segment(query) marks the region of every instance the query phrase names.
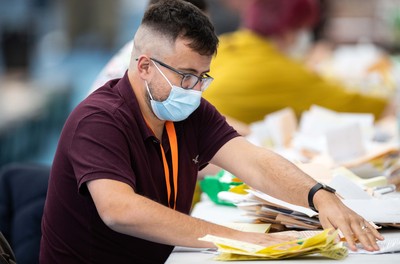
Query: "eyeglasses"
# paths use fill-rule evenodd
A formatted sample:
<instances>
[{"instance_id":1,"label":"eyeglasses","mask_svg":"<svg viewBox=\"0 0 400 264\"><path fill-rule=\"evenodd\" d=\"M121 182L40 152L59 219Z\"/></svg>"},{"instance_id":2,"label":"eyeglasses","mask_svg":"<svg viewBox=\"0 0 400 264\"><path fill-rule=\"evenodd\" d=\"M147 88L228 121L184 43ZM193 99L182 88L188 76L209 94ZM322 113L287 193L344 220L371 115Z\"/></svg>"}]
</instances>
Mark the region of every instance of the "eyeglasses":
<instances>
[{"instance_id":1,"label":"eyeglasses","mask_svg":"<svg viewBox=\"0 0 400 264\"><path fill-rule=\"evenodd\" d=\"M203 74L205 75L200 77L190 73L184 73L160 61L153 58L149 58L152 60L162 66L182 76L181 83L181 87L184 89L192 89L200 82L201 86L200 87L201 91L205 91L213 80L213 78L207 74Z\"/></svg>"}]
</instances>

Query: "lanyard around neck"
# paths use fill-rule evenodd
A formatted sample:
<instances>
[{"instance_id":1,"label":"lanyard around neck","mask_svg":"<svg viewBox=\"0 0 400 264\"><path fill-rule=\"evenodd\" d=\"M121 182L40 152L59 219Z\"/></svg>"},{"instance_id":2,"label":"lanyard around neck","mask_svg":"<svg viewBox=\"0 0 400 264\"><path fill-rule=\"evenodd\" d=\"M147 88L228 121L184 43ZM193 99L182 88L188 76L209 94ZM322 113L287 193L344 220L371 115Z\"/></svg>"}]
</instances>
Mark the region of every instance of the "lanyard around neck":
<instances>
[{"instance_id":1,"label":"lanyard around neck","mask_svg":"<svg viewBox=\"0 0 400 264\"><path fill-rule=\"evenodd\" d=\"M178 189L178 155L177 138L175 128L173 122L167 121L165 124L168 137L171 151L172 165L173 181L172 185L174 190L174 200L173 209L176 209L176 205ZM170 172L165 153L164 149L160 141L160 146L162 155L164 170L168 199L168 204L172 209L170 198L171 200L171 191Z\"/></svg>"}]
</instances>

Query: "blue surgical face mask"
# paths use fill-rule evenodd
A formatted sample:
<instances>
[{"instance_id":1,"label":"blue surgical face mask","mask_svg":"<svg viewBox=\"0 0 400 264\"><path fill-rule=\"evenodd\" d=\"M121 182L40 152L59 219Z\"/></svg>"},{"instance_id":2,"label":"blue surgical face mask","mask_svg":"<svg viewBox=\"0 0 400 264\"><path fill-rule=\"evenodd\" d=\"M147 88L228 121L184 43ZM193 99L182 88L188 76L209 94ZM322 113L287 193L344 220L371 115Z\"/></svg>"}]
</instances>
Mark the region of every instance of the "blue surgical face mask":
<instances>
[{"instance_id":1,"label":"blue surgical face mask","mask_svg":"<svg viewBox=\"0 0 400 264\"><path fill-rule=\"evenodd\" d=\"M171 84L170 82L158 67L154 64L163 77L164 77L171 87L172 87L169 95L167 99L163 101L158 101L154 100L150 92L149 87L147 81L145 81L146 88L148 93L150 97L150 101L153 113L161 120L177 121L181 121L185 119L197 109L200 104L202 93L203 92L191 89L185 89Z\"/></svg>"}]
</instances>

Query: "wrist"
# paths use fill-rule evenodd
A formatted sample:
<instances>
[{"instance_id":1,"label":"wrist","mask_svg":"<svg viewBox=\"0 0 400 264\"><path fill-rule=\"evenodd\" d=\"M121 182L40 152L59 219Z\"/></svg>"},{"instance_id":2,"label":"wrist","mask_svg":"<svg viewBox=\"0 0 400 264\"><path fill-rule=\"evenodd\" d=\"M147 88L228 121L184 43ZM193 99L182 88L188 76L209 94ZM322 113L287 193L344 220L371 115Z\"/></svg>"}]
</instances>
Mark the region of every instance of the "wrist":
<instances>
[{"instance_id":1,"label":"wrist","mask_svg":"<svg viewBox=\"0 0 400 264\"><path fill-rule=\"evenodd\" d=\"M317 183L311 188L308 194L308 203L310 208L315 211L318 212L317 208L316 208L314 203L314 199L317 193L324 191L329 192L334 194L336 191L336 190L326 185L321 183Z\"/></svg>"}]
</instances>

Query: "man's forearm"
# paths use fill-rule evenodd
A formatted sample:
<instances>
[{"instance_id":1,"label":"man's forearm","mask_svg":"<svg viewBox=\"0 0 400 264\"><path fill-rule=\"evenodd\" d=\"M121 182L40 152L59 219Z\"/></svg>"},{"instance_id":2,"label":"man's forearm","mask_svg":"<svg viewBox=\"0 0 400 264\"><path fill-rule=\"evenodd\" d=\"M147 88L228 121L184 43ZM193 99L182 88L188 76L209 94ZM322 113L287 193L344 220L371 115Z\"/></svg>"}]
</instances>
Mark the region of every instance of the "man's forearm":
<instances>
[{"instance_id":1,"label":"man's forearm","mask_svg":"<svg viewBox=\"0 0 400 264\"><path fill-rule=\"evenodd\" d=\"M261 180L252 181L253 187L266 193L272 196L290 203L306 207L308 207L308 202L307 198L309 190L316 184L315 180L305 173L292 163L271 151L267 150L265 153L259 154L262 156L257 159L255 166L260 168L257 174L255 178Z\"/></svg>"},{"instance_id":2,"label":"man's forearm","mask_svg":"<svg viewBox=\"0 0 400 264\"><path fill-rule=\"evenodd\" d=\"M155 242L166 244L193 247L209 247L214 246L207 242L200 241L197 239L209 234L231 238L240 238L242 232L194 218L171 209L147 198L135 193L130 186L124 183L116 181L115 180L95 180L88 183L88 188L95 203L98 212L103 222L114 231Z\"/></svg>"},{"instance_id":3,"label":"man's forearm","mask_svg":"<svg viewBox=\"0 0 400 264\"><path fill-rule=\"evenodd\" d=\"M192 247L214 247L214 245L197 239L209 234L231 238L239 237L238 231L198 219L173 210L137 194L134 201L130 203L135 205L122 217L118 217L119 220L109 227L118 232L156 242L165 244Z\"/></svg>"}]
</instances>

